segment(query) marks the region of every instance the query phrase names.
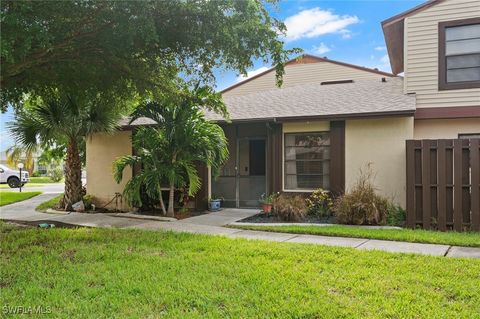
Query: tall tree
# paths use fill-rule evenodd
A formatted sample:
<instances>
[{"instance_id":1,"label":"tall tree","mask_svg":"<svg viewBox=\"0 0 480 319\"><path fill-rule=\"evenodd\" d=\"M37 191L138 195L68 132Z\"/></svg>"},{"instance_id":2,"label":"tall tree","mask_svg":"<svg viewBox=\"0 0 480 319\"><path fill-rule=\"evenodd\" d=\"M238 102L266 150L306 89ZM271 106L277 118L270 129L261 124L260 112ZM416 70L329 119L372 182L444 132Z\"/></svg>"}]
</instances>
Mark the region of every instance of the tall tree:
<instances>
[{"instance_id":1,"label":"tall tree","mask_svg":"<svg viewBox=\"0 0 480 319\"><path fill-rule=\"evenodd\" d=\"M64 208L71 209L72 204L82 199L81 162L79 151L84 141L90 134L98 132L111 132L115 130L122 115L121 109L125 106L115 99L99 95L85 99L67 95L45 100L37 99L26 109L17 110L14 121L7 124L18 142L29 150L39 145L45 145L53 142L66 145Z\"/></svg>"},{"instance_id":2,"label":"tall tree","mask_svg":"<svg viewBox=\"0 0 480 319\"><path fill-rule=\"evenodd\" d=\"M6 151L7 164L11 166L16 167L18 163L23 162L27 171L32 175L34 168L34 161L35 149L30 148L28 149L19 145L14 145L9 147Z\"/></svg>"},{"instance_id":3,"label":"tall tree","mask_svg":"<svg viewBox=\"0 0 480 319\"><path fill-rule=\"evenodd\" d=\"M184 89L176 94L165 95L159 100L141 105L133 114L131 121L141 118L148 118L156 122L155 127L143 127L136 132L133 138L133 146L137 155L120 157L114 164L114 176L117 182L121 181L125 167L141 164L144 168L127 183L124 193L131 203L141 203L142 184L150 196L158 199L163 212L169 216L174 216L174 196L175 188L182 187L187 187L190 196L195 195L201 186L201 182L195 164L200 163L208 165L215 174L228 157L228 143L221 127L205 118L204 112L206 108L227 116L225 107L219 94L206 87L198 87L192 91ZM169 191L168 208L165 212L161 188L162 184L168 185Z\"/></svg>"},{"instance_id":4,"label":"tall tree","mask_svg":"<svg viewBox=\"0 0 480 319\"><path fill-rule=\"evenodd\" d=\"M213 81L213 70L217 67L236 70L243 74L253 66L252 59L261 58L277 66L277 76L280 84L284 63L291 52L283 49L283 42L278 39L278 34L285 31L285 25L272 17L266 9L277 0L230 0L208 1L196 0L178 1L174 0L158 1L22 1L5 0L0 2L1 12L1 67L0 80L3 110L8 103L21 102L25 93L35 94L44 97L49 96L58 89L62 92L79 92L92 89L99 91L112 90L125 95L165 88L179 71L207 81Z\"/></svg>"}]
</instances>

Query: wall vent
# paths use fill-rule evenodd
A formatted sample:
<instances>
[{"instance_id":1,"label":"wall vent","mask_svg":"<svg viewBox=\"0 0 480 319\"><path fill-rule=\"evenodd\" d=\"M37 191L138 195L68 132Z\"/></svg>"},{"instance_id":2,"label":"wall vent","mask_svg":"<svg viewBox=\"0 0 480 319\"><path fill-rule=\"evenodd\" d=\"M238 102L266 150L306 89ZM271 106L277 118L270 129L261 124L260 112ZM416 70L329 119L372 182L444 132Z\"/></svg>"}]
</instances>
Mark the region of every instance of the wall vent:
<instances>
[{"instance_id":1,"label":"wall vent","mask_svg":"<svg viewBox=\"0 0 480 319\"><path fill-rule=\"evenodd\" d=\"M339 84L352 83L355 81L351 80L340 80L338 81L329 81L321 82L320 85L326 85Z\"/></svg>"}]
</instances>

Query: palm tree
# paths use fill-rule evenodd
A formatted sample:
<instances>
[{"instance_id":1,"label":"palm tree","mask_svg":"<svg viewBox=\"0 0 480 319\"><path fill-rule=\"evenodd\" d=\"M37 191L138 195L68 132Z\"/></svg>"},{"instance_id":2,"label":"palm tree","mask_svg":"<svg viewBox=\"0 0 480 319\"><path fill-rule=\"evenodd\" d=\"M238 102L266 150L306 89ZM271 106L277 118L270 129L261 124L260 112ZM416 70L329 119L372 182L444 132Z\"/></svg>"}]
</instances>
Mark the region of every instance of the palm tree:
<instances>
[{"instance_id":1,"label":"palm tree","mask_svg":"<svg viewBox=\"0 0 480 319\"><path fill-rule=\"evenodd\" d=\"M27 149L19 145L13 145L6 150L6 154L7 164L11 166L16 167L18 163L23 161L26 169L32 175L34 168L34 157L35 149Z\"/></svg>"},{"instance_id":2,"label":"palm tree","mask_svg":"<svg viewBox=\"0 0 480 319\"><path fill-rule=\"evenodd\" d=\"M183 90L174 95L164 96L159 102L150 102L138 107L132 116L131 122L138 118L145 117L156 121L156 126L142 127L136 132L132 140L136 155L120 157L114 164L114 176L118 183L122 180L123 169L128 166L142 165L142 170L128 182L125 188L124 195L132 203L141 203L141 190L143 184L148 195L159 200L162 212L168 216L174 216L174 192L176 187L186 187L191 197L200 189L201 183L195 164L200 163L208 165L215 174L228 158L228 143L221 127L205 118L204 112L205 108L226 114L226 109L219 95L206 88L197 88L193 91ZM168 210L165 211L161 187L167 183L169 192Z\"/></svg>"},{"instance_id":3,"label":"palm tree","mask_svg":"<svg viewBox=\"0 0 480 319\"><path fill-rule=\"evenodd\" d=\"M15 121L9 123L9 127L16 139L17 143L28 149L33 149L39 145L54 143L58 145L66 145L65 176L65 190L62 206L66 209L71 209L72 204L82 199L81 165L79 149L89 135L98 132L111 132L115 130L118 122L122 116L114 100L104 99L99 94L92 99L83 101L68 95L59 97L51 98L45 101L38 100L32 101L32 104L25 108L17 111L15 115Z\"/></svg>"}]
</instances>

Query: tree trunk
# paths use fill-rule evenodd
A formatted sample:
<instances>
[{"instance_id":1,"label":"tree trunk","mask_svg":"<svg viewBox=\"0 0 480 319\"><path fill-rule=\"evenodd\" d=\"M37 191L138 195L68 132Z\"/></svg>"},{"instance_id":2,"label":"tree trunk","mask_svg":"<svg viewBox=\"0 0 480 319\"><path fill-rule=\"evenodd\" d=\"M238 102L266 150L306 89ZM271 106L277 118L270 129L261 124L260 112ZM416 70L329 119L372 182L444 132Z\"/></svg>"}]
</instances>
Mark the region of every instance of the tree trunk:
<instances>
[{"instance_id":1,"label":"tree trunk","mask_svg":"<svg viewBox=\"0 0 480 319\"><path fill-rule=\"evenodd\" d=\"M169 195L169 199L167 215L169 217L174 217L174 186L172 183L170 186Z\"/></svg>"},{"instance_id":2,"label":"tree trunk","mask_svg":"<svg viewBox=\"0 0 480 319\"><path fill-rule=\"evenodd\" d=\"M81 169L81 161L80 159L77 141L71 139L67 147L67 151L65 165L65 181L64 204L64 208L67 210L72 210L72 204L82 200L82 192Z\"/></svg>"},{"instance_id":3,"label":"tree trunk","mask_svg":"<svg viewBox=\"0 0 480 319\"><path fill-rule=\"evenodd\" d=\"M167 214L163 198L162 193L161 187L159 193L160 197L160 205L162 210L162 214L165 216Z\"/></svg>"}]
</instances>

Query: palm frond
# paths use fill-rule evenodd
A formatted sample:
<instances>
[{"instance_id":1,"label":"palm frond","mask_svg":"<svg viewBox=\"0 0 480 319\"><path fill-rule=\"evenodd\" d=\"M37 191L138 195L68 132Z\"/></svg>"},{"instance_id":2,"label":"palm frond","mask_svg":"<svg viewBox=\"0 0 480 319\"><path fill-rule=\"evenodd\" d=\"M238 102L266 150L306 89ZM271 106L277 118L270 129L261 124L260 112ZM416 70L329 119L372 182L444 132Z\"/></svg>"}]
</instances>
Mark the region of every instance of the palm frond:
<instances>
[{"instance_id":1,"label":"palm frond","mask_svg":"<svg viewBox=\"0 0 480 319\"><path fill-rule=\"evenodd\" d=\"M122 182L123 176L123 172L124 170L127 166L132 167L136 164L141 162L141 160L138 156L134 156L126 155L128 156L123 156L116 159L113 164L112 167L113 174L114 180L118 183Z\"/></svg>"}]
</instances>

